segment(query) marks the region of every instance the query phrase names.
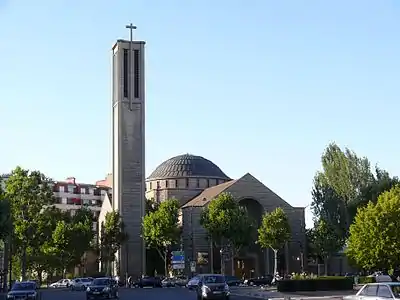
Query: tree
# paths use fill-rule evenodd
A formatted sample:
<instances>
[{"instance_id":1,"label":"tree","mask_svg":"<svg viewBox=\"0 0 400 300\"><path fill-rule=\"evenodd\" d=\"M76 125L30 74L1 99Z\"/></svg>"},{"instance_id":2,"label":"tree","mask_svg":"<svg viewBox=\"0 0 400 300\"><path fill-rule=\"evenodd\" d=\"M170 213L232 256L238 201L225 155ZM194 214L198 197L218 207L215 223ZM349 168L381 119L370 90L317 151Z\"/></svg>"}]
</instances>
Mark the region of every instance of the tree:
<instances>
[{"instance_id":1,"label":"tree","mask_svg":"<svg viewBox=\"0 0 400 300\"><path fill-rule=\"evenodd\" d=\"M247 210L243 207L242 208L230 193L223 193L211 201L209 205L203 209L200 219L200 223L205 229L209 237L214 244L221 249L223 255L230 251L231 255L231 261L233 265L233 256L238 253L240 249L250 244L254 239L254 235L255 229L253 220L249 218ZM224 265L221 266L223 272Z\"/></svg>"},{"instance_id":2,"label":"tree","mask_svg":"<svg viewBox=\"0 0 400 300\"><path fill-rule=\"evenodd\" d=\"M317 246L315 242L315 228L308 228L310 229L306 229L305 233L306 237L306 252L308 256L307 257L308 259L312 259L313 261L317 262L321 259L320 254L317 248Z\"/></svg>"},{"instance_id":3,"label":"tree","mask_svg":"<svg viewBox=\"0 0 400 300\"><path fill-rule=\"evenodd\" d=\"M261 225L258 231L258 238L257 242L261 248L266 249L271 248L274 253L274 274L278 273L277 272L278 264L278 251L283 248L285 244L290 240L291 234L289 222L287 217L283 209L278 207L273 211L269 213L265 213L263 216Z\"/></svg>"},{"instance_id":4,"label":"tree","mask_svg":"<svg viewBox=\"0 0 400 300\"><path fill-rule=\"evenodd\" d=\"M166 276L168 273L168 254L171 246L179 241L180 229L178 225L179 217L179 202L175 199L169 199L161 202L157 210L147 213L143 219L142 228L142 235L148 247L156 249L158 253L164 262Z\"/></svg>"},{"instance_id":5,"label":"tree","mask_svg":"<svg viewBox=\"0 0 400 300\"><path fill-rule=\"evenodd\" d=\"M17 254L21 256L21 269L23 281L26 279L26 273L28 264L27 259L27 249L30 247L37 247L37 241L33 238L37 229L38 216L41 212L44 206L52 204L54 201L53 191L49 185L49 179L43 174L38 171L30 171L17 167L11 174L6 183L6 189L5 198L9 201L14 234L13 237L13 244L15 244Z\"/></svg>"},{"instance_id":6,"label":"tree","mask_svg":"<svg viewBox=\"0 0 400 300\"><path fill-rule=\"evenodd\" d=\"M313 243L315 247L316 254L324 260L325 274L326 276L328 272L328 262L331 255L343 248L344 242L342 241L343 237L342 236L342 232L338 233L336 228L328 222L323 219L319 219L314 226L313 235Z\"/></svg>"},{"instance_id":7,"label":"tree","mask_svg":"<svg viewBox=\"0 0 400 300\"><path fill-rule=\"evenodd\" d=\"M81 263L84 253L91 248L91 244L94 238L92 214L88 209L83 208L76 211L74 217L67 217L56 222L56 226L51 235L51 238L43 244L43 253L49 257L53 257L52 262L54 265L55 269L62 271L65 275L66 270Z\"/></svg>"},{"instance_id":8,"label":"tree","mask_svg":"<svg viewBox=\"0 0 400 300\"><path fill-rule=\"evenodd\" d=\"M121 218L119 212L115 211L110 211L105 216L105 221L101 225L100 250L100 260L102 264L106 266L106 274L111 276L111 263L115 261L115 256L116 252L120 249L122 244L127 240L127 235L124 231L124 225Z\"/></svg>"},{"instance_id":9,"label":"tree","mask_svg":"<svg viewBox=\"0 0 400 300\"><path fill-rule=\"evenodd\" d=\"M376 204L370 203L366 206L359 209L354 222L350 228L350 234L348 239L346 253L348 257L358 265L366 270L377 269L389 269L397 267L400 263L400 243L399 239L400 233L400 187L396 186L389 191L385 192L379 196Z\"/></svg>"}]
</instances>

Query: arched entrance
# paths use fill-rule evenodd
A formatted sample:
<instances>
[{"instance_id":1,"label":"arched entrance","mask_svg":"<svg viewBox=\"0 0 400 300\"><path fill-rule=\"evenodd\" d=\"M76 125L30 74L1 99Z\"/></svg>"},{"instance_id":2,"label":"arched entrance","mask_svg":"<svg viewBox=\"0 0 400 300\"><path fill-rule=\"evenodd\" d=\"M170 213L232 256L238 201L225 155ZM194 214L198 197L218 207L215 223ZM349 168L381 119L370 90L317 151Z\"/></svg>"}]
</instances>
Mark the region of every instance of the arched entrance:
<instances>
[{"instance_id":1,"label":"arched entrance","mask_svg":"<svg viewBox=\"0 0 400 300\"><path fill-rule=\"evenodd\" d=\"M263 206L255 199L251 198L244 198L239 200L239 205L245 208L252 219L255 223L254 242L250 243L251 244L240 252L234 259L234 275L240 278L244 277L249 278L262 275L265 273L265 263L264 254L260 247L255 243L257 239L257 229L261 223L264 210Z\"/></svg>"}]
</instances>

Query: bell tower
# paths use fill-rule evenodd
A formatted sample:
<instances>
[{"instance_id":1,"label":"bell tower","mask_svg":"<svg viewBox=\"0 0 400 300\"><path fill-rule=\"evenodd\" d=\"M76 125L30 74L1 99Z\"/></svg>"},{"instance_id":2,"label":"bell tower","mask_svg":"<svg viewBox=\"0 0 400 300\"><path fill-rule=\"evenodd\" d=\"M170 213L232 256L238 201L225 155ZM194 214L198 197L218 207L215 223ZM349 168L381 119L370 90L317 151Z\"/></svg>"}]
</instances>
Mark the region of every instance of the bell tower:
<instances>
[{"instance_id":1,"label":"bell tower","mask_svg":"<svg viewBox=\"0 0 400 300\"><path fill-rule=\"evenodd\" d=\"M118 253L119 268L118 272L122 279L127 275L138 276L146 272L146 254L144 242L141 236L142 219L145 213L145 42L133 40L133 31L137 27L130 24L125 27L130 30L130 40L118 40L112 48L112 171L113 175L112 194L112 203L113 209L119 211L125 226L125 230L128 235L128 239Z\"/></svg>"}]
</instances>

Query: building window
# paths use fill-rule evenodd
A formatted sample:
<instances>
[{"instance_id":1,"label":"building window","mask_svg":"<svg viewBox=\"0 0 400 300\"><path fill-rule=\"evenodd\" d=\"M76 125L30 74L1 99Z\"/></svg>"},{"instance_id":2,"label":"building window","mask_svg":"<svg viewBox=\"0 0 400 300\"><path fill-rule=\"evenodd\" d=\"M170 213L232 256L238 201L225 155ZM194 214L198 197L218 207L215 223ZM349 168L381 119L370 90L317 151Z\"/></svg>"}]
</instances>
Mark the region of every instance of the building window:
<instances>
[{"instance_id":1,"label":"building window","mask_svg":"<svg viewBox=\"0 0 400 300\"><path fill-rule=\"evenodd\" d=\"M82 200L83 204L84 205L90 205L90 200L88 199L84 199Z\"/></svg>"},{"instance_id":2,"label":"building window","mask_svg":"<svg viewBox=\"0 0 400 300\"><path fill-rule=\"evenodd\" d=\"M161 182L157 181L157 189L161 188L160 187L160 183Z\"/></svg>"},{"instance_id":3,"label":"building window","mask_svg":"<svg viewBox=\"0 0 400 300\"><path fill-rule=\"evenodd\" d=\"M68 193L74 193L74 188L76 188L72 185L69 185L68 188Z\"/></svg>"},{"instance_id":4,"label":"building window","mask_svg":"<svg viewBox=\"0 0 400 300\"><path fill-rule=\"evenodd\" d=\"M175 188L178 188L178 180L175 180Z\"/></svg>"},{"instance_id":5,"label":"building window","mask_svg":"<svg viewBox=\"0 0 400 300\"><path fill-rule=\"evenodd\" d=\"M200 179L197 179L196 184L197 184L197 188L200 188Z\"/></svg>"},{"instance_id":6,"label":"building window","mask_svg":"<svg viewBox=\"0 0 400 300\"><path fill-rule=\"evenodd\" d=\"M94 189L92 188L89 189L89 194L94 195Z\"/></svg>"},{"instance_id":7,"label":"building window","mask_svg":"<svg viewBox=\"0 0 400 300\"><path fill-rule=\"evenodd\" d=\"M186 188L190 187L189 186L189 178L186 178Z\"/></svg>"},{"instance_id":8,"label":"building window","mask_svg":"<svg viewBox=\"0 0 400 300\"><path fill-rule=\"evenodd\" d=\"M207 179L207 188L210 187L210 181L211 180Z\"/></svg>"},{"instance_id":9,"label":"building window","mask_svg":"<svg viewBox=\"0 0 400 300\"><path fill-rule=\"evenodd\" d=\"M152 182L150 182L149 185L150 190L152 190Z\"/></svg>"},{"instance_id":10,"label":"building window","mask_svg":"<svg viewBox=\"0 0 400 300\"><path fill-rule=\"evenodd\" d=\"M165 182L165 186L167 189L169 185L169 181L167 179Z\"/></svg>"},{"instance_id":11,"label":"building window","mask_svg":"<svg viewBox=\"0 0 400 300\"><path fill-rule=\"evenodd\" d=\"M80 193L82 194L86 194L86 188L80 188Z\"/></svg>"},{"instance_id":12,"label":"building window","mask_svg":"<svg viewBox=\"0 0 400 300\"><path fill-rule=\"evenodd\" d=\"M67 204L68 201L66 197L62 197L64 198L61 198L61 203L63 204Z\"/></svg>"},{"instance_id":13,"label":"building window","mask_svg":"<svg viewBox=\"0 0 400 300\"><path fill-rule=\"evenodd\" d=\"M60 186L58 187L59 191L60 192L64 192L64 186Z\"/></svg>"},{"instance_id":14,"label":"building window","mask_svg":"<svg viewBox=\"0 0 400 300\"><path fill-rule=\"evenodd\" d=\"M140 92L139 88L140 84L140 69L139 50L134 50L134 96L135 98L139 98L140 96Z\"/></svg>"},{"instance_id":15,"label":"building window","mask_svg":"<svg viewBox=\"0 0 400 300\"><path fill-rule=\"evenodd\" d=\"M124 49L123 52L123 89L124 97L128 98L129 96L129 53L127 49Z\"/></svg>"}]
</instances>

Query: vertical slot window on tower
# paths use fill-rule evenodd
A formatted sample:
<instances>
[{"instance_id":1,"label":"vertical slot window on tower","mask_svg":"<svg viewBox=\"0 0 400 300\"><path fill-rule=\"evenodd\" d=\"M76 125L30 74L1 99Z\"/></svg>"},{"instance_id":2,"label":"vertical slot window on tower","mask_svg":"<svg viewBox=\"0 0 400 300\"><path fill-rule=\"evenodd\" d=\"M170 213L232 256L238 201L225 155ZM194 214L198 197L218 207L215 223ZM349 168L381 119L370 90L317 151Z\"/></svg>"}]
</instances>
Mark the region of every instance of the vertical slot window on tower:
<instances>
[{"instance_id":1,"label":"vertical slot window on tower","mask_svg":"<svg viewBox=\"0 0 400 300\"><path fill-rule=\"evenodd\" d=\"M134 50L134 96L135 98L139 98L140 96L140 92L139 88L140 84L140 65L139 54L139 50Z\"/></svg>"},{"instance_id":2,"label":"vertical slot window on tower","mask_svg":"<svg viewBox=\"0 0 400 300\"><path fill-rule=\"evenodd\" d=\"M128 98L129 96L129 50L125 49L123 51L123 89L124 97Z\"/></svg>"}]
</instances>

